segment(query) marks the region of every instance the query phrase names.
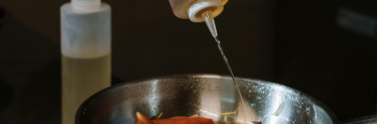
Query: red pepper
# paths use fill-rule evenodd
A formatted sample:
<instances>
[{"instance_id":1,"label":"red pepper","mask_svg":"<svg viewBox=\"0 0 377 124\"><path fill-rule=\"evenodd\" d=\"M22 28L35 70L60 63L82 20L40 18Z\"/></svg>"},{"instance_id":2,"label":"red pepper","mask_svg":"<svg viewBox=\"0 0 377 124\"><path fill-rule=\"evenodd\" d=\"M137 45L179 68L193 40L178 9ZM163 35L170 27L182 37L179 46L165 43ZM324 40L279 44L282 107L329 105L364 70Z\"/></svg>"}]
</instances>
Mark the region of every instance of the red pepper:
<instances>
[{"instance_id":1,"label":"red pepper","mask_svg":"<svg viewBox=\"0 0 377 124\"><path fill-rule=\"evenodd\" d=\"M162 119L152 120L154 124L214 124L214 121L211 119L204 118L198 117L186 117L188 118L172 119Z\"/></svg>"},{"instance_id":2,"label":"red pepper","mask_svg":"<svg viewBox=\"0 0 377 124\"><path fill-rule=\"evenodd\" d=\"M212 119L203 118L199 117L191 117L176 119L163 119L151 120L146 116L138 112L136 114L135 124L214 124L214 123Z\"/></svg>"},{"instance_id":3,"label":"red pepper","mask_svg":"<svg viewBox=\"0 0 377 124\"><path fill-rule=\"evenodd\" d=\"M256 121L252 121L253 124L262 124L262 122Z\"/></svg>"},{"instance_id":4,"label":"red pepper","mask_svg":"<svg viewBox=\"0 0 377 124\"><path fill-rule=\"evenodd\" d=\"M148 117L144 115L139 112L136 113L135 124L154 124Z\"/></svg>"}]
</instances>

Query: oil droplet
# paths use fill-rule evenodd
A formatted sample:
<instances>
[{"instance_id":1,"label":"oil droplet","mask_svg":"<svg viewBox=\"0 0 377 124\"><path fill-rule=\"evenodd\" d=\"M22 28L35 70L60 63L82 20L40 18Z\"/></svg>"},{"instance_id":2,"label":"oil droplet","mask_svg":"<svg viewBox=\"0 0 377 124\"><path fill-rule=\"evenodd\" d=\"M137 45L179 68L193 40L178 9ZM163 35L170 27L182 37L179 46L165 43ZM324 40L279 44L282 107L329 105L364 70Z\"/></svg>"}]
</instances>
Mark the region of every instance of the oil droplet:
<instances>
[{"instance_id":1,"label":"oil droplet","mask_svg":"<svg viewBox=\"0 0 377 124\"><path fill-rule=\"evenodd\" d=\"M256 104L255 103L251 103L250 106L255 107Z\"/></svg>"}]
</instances>

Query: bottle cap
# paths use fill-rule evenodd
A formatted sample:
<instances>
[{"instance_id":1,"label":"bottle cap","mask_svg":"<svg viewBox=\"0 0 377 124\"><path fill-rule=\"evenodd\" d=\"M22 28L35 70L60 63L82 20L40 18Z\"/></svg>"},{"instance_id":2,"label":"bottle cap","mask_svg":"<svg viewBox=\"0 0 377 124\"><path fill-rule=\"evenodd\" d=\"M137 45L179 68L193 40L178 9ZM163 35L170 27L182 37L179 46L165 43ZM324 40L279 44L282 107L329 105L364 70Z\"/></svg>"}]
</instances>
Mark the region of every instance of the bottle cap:
<instances>
[{"instance_id":1,"label":"bottle cap","mask_svg":"<svg viewBox=\"0 0 377 124\"><path fill-rule=\"evenodd\" d=\"M212 12L213 17L215 17L219 15L223 10L223 4L221 0L198 0L192 4L188 10L188 14L189 18L192 22L202 22L206 20L202 17L202 13L209 11L213 11Z\"/></svg>"}]
</instances>

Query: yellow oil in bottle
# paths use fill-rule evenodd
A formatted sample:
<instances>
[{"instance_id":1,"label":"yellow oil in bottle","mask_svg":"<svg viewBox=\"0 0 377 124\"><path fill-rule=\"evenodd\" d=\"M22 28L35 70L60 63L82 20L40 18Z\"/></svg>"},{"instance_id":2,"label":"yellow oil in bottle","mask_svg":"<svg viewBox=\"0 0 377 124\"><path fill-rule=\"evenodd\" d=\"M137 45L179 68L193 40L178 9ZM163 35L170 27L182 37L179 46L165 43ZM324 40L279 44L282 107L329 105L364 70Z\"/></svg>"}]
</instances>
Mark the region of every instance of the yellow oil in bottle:
<instances>
[{"instance_id":1,"label":"yellow oil in bottle","mask_svg":"<svg viewBox=\"0 0 377 124\"><path fill-rule=\"evenodd\" d=\"M66 56L62 55L62 124L74 124L74 120L76 112L80 105L88 98L95 93L111 85L111 55L110 53L103 56L98 57L94 58L73 58Z\"/></svg>"}]
</instances>

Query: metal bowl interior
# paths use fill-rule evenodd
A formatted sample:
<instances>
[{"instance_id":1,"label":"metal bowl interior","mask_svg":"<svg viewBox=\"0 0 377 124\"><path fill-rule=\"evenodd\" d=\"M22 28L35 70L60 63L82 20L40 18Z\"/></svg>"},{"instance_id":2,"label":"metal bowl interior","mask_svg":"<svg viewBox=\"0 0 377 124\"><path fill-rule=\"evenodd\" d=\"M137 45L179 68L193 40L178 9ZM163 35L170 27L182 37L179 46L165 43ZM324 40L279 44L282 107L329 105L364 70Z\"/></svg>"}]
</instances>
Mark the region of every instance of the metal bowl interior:
<instances>
[{"instance_id":1,"label":"metal bowl interior","mask_svg":"<svg viewBox=\"0 0 377 124\"><path fill-rule=\"evenodd\" d=\"M318 101L307 95L291 88L278 84L265 81L243 78L237 78L236 80L240 85L240 91L245 101L245 105L243 109L236 90L230 77L226 76L206 74L196 74L192 75L180 75L156 78L120 84L110 87L99 92L86 100L77 111L75 120L76 124L134 124L135 120L135 113L138 111L149 117L155 116L161 112L165 113L161 117L166 118L176 116L190 116L196 114L202 117L213 119L216 123L223 121L225 117L219 114L229 112L236 112L232 115L227 117L228 121L241 122L245 121L251 124L251 121L258 120L262 120L264 124L335 124L339 123L335 116L328 108ZM242 111L237 110L245 110L245 117Z\"/></svg>"}]
</instances>

